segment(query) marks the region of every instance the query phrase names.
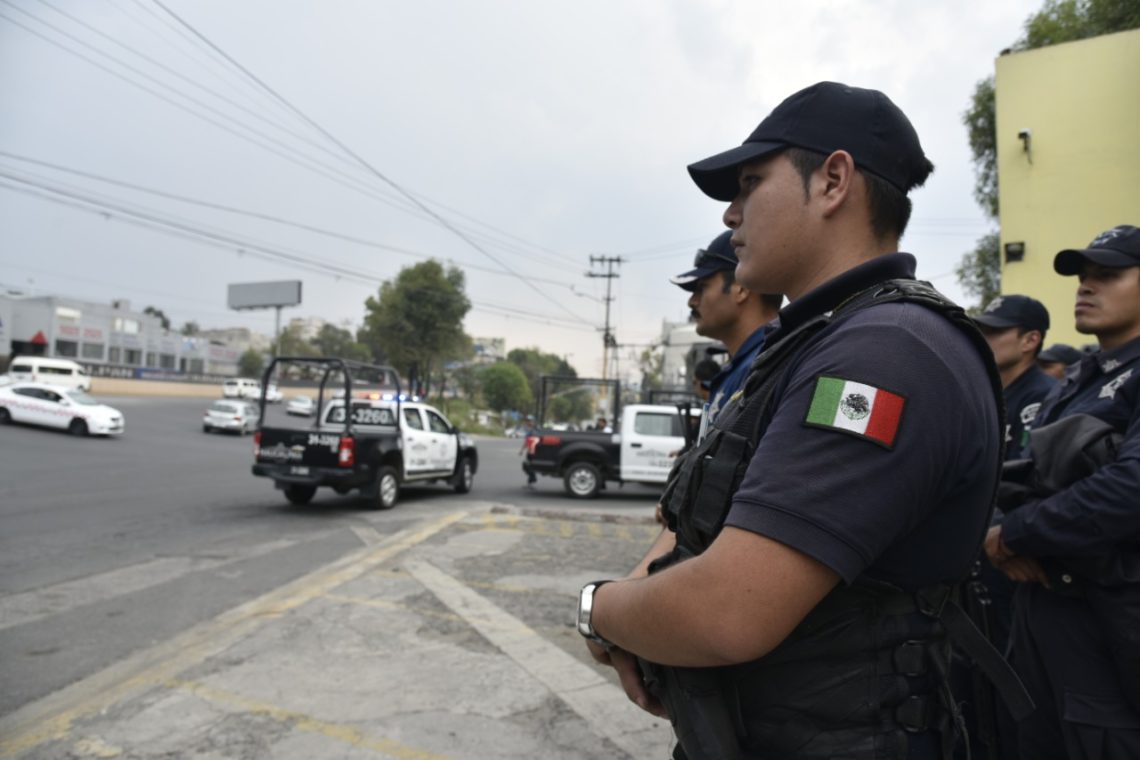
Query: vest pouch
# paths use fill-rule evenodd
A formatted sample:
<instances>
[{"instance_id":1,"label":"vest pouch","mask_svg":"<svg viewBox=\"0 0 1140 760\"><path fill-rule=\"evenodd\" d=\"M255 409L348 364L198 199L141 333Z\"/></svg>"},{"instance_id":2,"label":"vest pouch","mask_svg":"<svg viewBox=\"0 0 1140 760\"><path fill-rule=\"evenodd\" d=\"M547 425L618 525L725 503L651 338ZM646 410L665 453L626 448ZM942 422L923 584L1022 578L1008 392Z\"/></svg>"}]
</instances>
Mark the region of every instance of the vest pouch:
<instances>
[{"instance_id":1,"label":"vest pouch","mask_svg":"<svg viewBox=\"0 0 1140 760\"><path fill-rule=\"evenodd\" d=\"M666 707L685 760L744 760L739 734L740 716L734 688L727 688L723 670L715 668L687 668L663 666L638 659L647 689Z\"/></svg>"}]
</instances>

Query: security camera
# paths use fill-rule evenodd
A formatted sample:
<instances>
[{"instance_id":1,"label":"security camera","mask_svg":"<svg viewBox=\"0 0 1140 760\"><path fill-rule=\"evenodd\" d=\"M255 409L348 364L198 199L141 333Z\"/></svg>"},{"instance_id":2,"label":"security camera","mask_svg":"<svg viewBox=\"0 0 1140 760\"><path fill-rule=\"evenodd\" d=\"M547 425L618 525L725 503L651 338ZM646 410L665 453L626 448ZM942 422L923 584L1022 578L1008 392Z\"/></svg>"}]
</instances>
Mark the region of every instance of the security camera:
<instances>
[{"instance_id":1,"label":"security camera","mask_svg":"<svg viewBox=\"0 0 1140 760\"><path fill-rule=\"evenodd\" d=\"M1018 132L1018 136L1021 140L1025 141L1029 139L1031 135L1031 129L1023 129Z\"/></svg>"}]
</instances>

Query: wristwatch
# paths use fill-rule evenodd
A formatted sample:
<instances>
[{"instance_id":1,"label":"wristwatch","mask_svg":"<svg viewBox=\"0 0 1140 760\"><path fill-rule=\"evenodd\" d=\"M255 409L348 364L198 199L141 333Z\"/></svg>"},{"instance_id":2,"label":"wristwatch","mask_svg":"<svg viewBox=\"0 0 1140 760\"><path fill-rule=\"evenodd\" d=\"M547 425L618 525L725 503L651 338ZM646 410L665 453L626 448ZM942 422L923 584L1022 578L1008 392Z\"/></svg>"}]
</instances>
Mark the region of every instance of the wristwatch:
<instances>
[{"instance_id":1,"label":"wristwatch","mask_svg":"<svg viewBox=\"0 0 1140 760\"><path fill-rule=\"evenodd\" d=\"M594 595L597 589L610 581L606 580L599 580L587 584L580 590L577 618L577 630L583 637L598 644L607 650L613 649L614 645L600 636L593 627L592 618Z\"/></svg>"}]
</instances>

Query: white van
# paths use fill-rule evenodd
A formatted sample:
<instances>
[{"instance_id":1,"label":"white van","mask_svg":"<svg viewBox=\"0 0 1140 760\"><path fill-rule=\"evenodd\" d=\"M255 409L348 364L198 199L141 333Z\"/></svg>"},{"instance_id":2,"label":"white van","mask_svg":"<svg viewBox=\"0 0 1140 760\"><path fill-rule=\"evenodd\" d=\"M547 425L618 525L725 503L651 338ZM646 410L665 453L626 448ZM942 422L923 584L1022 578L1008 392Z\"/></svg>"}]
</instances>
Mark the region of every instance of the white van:
<instances>
[{"instance_id":1,"label":"white van","mask_svg":"<svg viewBox=\"0 0 1140 760\"><path fill-rule=\"evenodd\" d=\"M44 357L17 357L11 361L8 372L13 382L39 382L79 389L85 391L91 391L91 378L85 369L75 361Z\"/></svg>"},{"instance_id":2,"label":"white van","mask_svg":"<svg viewBox=\"0 0 1140 760\"><path fill-rule=\"evenodd\" d=\"M260 383L256 380L245 378L233 378L224 381L222 389L223 396L227 398L238 398L255 399L260 397L261 393Z\"/></svg>"}]
</instances>

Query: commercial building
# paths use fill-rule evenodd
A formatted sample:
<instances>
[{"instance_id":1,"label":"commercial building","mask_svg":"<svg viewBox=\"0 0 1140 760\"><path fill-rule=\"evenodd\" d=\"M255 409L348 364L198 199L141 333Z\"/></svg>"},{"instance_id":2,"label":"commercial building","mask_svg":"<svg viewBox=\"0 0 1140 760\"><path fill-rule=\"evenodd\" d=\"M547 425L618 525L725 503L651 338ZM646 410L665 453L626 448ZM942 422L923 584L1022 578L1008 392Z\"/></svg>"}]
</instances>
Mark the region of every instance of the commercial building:
<instances>
[{"instance_id":1,"label":"commercial building","mask_svg":"<svg viewBox=\"0 0 1140 760\"><path fill-rule=\"evenodd\" d=\"M995 91L1003 292L1028 294L1044 302L1053 318L1047 342L1088 343L1091 339L1074 331L1073 310L1076 285L1074 278L1058 276L1051 265L1056 251L1087 245L1098 233L1120 224L1140 225L1140 195L1136 183L1140 173L1140 141L1136 137L1140 119L1140 29L1004 55L996 61Z\"/></svg>"},{"instance_id":2,"label":"commercial building","mask_svg":"<svg viewBox=\"0 0 1140 760\"><path fill-rule=\"evenodd\" d=\"M239 357L247 346L214 340L204 336L185 336L164 329L158 317L131 309L127 301L104 304L57 296L26 296L3 294L0 298L0 356L6 360L17 355L38 355L72 359L86 366L95 375L126 377L149 377L176 376L180 378L232 376L237 374Z\"/></svg>"}]
</instances>

